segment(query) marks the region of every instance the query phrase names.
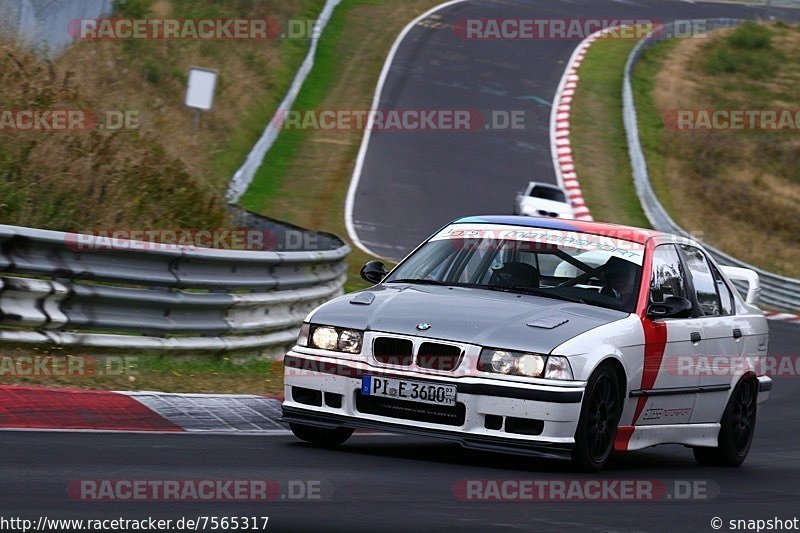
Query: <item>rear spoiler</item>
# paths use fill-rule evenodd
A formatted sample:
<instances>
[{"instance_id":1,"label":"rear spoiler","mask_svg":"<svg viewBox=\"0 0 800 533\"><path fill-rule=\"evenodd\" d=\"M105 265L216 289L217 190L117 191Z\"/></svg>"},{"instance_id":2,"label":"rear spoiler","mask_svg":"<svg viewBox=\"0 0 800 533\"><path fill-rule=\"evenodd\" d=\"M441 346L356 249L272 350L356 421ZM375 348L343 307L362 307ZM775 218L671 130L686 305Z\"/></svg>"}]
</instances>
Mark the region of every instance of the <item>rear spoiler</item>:
<instances>
[{"instance_id":1,"label":"rear spoiler","mask_svg":"<svg viewBox=\"0 0 800 533\"><path fill-rule=\"evenodd\" d=\"M728 266L720 266L721 271L732 281L742 281L748 284L746 299L746 303L753 305L757 305L760 296L761 290L760 280L758 274L752 270L744 268Z\"/></svg>"}]
</instances>

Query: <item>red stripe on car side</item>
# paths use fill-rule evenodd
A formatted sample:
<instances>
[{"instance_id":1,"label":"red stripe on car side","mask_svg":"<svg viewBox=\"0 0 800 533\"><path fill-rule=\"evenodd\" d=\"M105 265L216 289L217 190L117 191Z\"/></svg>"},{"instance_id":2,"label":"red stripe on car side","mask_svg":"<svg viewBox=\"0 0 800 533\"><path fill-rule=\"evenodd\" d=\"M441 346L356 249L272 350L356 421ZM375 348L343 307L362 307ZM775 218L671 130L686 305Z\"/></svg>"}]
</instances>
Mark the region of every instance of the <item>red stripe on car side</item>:
<instances>
[{"instance_id":1,"label":"red stripe on car side","mask_svg":"<svg viewBox=\"0 0 800 533\"><path fill-rule=\"evenodd\" d=\"M656 322L643 317L642 322L645 337L644 356L641 389L646 390L654 388L661 366L666 347L667 337L667 327L665 323ZM632 422L635 425L645 406L648 397L642 396L638 398Z\"/></svg>"},{"instance_id":2,"label":"red stripe on car side","mask_svg":"<svg viewBox=\"0 0 800 533\"><path fill-rule=\"evenodd\" d=\"M646 317L649 300L649 283L652 276L652 258L656 243L654 239L650 239L646 242L639 298L636 311L641 321L644 337L644 352L643 356L641 389L653 388L658 376L666 348L667 336L667 327L665 323L655 322ZM644 409L648 397L638 397L633 417L631 421L631 426L620 426L615 441L615 448L622 451L628 449L628 444L635 428L636 423Z\"/></svg>"},{"instance_id":3,"label":"red stripe on car side","mask_svg":"<svg viewBox=\"0 0 800 533\"><path fill-rule=\"evenodd\" d=\"M614 449L616 451L628 451L628 444L631 438L635 428L632 426L618 426L617 433L615 438Z\"/></svg>"}]
</instances>

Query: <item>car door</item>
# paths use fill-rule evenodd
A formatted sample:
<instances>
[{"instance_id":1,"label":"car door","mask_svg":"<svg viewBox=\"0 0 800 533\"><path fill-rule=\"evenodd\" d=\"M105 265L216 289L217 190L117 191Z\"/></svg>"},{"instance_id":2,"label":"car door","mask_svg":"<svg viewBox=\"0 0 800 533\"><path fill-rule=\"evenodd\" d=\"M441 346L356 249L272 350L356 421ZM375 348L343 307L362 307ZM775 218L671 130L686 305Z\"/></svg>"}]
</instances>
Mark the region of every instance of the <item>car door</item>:
<instances>
[{"instance_id":1,"label":"car door","mask_svg":"<svg viewBox=\"0 0 800 533\"><path fill-rule=\"evenodd\" d=\"M733 297L730 290L719 275L703 251L694 246L683 244L678 246L685 264L696 307L695 312L700 317L699 328L701 339L697 346L696 361L699 385L695 407L690 422L695 423L718 422L727 400L733 375L741 363L744 343L742 329L737 327L733 310Z\"/></svg>"},{"instance_id":2,"label":"car door","mask_svg":"<svg viewBox=\"0 0 800 533\"><path fill-rule=\"evenodd\" d=\"M697 349L696 339L701 329L701 319L694 317L687 318L660 318L653 321L666 325L666 342L663 346L663 357L644 362L658 367L644 370L657 373L655 380L649 388L632 391L632 395L647 398L641 414L636 421L635 425L662 425L688 423L694 407L699 379L694 367L696 363L694 356ZM657 246L653 253L649 299L650 303L660 303L670 296L692 299L683 262L675 245L671 244ZM645 349L651 352L660 350L660 346L653 345ZM655 340L650 342L659 343Z\"/></svg>"}]
</instances>

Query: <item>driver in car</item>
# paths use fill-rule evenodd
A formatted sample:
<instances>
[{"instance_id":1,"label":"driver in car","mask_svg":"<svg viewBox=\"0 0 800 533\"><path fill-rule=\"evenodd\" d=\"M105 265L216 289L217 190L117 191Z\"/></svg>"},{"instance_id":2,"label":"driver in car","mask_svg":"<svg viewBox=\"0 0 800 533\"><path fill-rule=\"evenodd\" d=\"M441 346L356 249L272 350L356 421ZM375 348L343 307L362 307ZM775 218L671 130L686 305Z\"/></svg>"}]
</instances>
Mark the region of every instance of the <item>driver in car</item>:
<instances>
[{"instance_id":1,"label":"driver in car","mask_svg":"<svg viewBox=\"0 0 800 533\"><path fill-rule=\"evenodd\" d=\"M637 266L632 263L616 257L612 257L606 265L605 272L605 285L600 292L603 295L612 297L620 301L626 307L631 303L631 299L636 297L637 275L638 271Z\"/></svg>"}]
</instances>

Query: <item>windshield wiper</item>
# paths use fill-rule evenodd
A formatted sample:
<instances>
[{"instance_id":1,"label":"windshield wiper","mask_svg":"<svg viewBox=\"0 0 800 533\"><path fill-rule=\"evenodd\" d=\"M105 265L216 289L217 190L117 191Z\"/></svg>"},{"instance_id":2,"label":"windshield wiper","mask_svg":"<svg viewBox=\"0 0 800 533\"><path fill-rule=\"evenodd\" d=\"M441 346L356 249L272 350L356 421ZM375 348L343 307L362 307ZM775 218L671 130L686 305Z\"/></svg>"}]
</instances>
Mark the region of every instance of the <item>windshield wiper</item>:
<instances>
[{"instance_id":1,"label":"windshield wiper","mask_svg":"<svg viewBox=\"0 0 800 533\"><path fill-rule=\"evenodd\" d=\"M540 289L531 287L499 286L480 285L475 287L504 292L515 292L539 296L577 303L587 304L586 303L585 299L569 297Z\"/></svg>"},{"instance_id":2,"label":"windshield wiper","mask_svg":"<svg viewBox=\"0 0 800 533\"><path fill-rule=\"evenodd\" d=\"M451 284L435 280L428 279L406 278L401 279L395 279L387 281L386 283L403 283L425 285L436 285L440 286L449 285Z\"/></svg>"},{"instance_id":3,"label":"windshield wiper","mask_svg":"<svg viewBox=\"0 0 800 533\"><path fill-rule=\"evenodd\" d=\"M574 298L561 295L531 287L522 287L494 286L478 284L453 282L451 283L428 279L406 278L389 280L385 283L403 283L423 285L449 286L484 289L505 292L523 293L528 294L577 303L586 304L586 301L580 298Z\"/></svg>"}]
</instances>

